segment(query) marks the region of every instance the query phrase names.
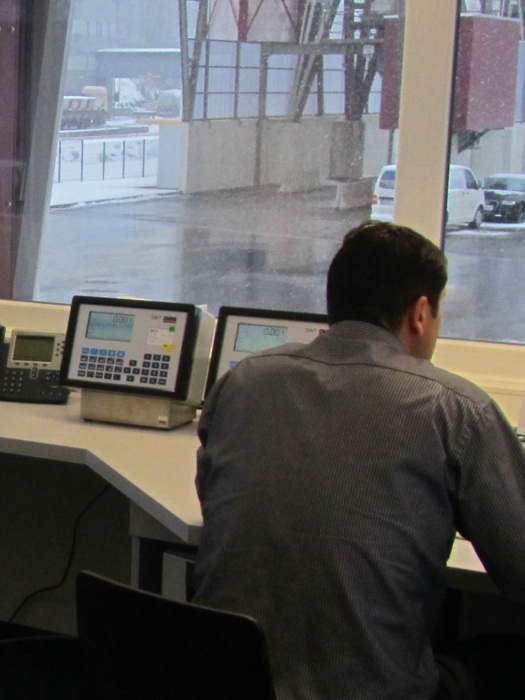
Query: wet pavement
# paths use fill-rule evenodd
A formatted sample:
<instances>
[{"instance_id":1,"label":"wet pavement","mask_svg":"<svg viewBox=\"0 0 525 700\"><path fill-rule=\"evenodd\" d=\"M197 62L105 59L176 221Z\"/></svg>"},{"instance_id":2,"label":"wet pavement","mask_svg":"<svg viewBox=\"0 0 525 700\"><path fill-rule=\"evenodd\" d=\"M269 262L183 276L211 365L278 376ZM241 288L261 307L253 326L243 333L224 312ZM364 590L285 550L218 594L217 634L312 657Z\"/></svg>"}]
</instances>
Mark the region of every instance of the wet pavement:
<instances>
[{"instance_id":1,"label":"wet pavement","mask_svg":"<svg viewBox=\"0 0 525 700\"><path fill-rule=\"evenodd\" d=\"M525 344L525 225L483 224L480 231L454 231L447 234L445 241L445 250L449 263L449 278L448 293L443 306L444 318L441 335L445 337Z\"/></svg>"},{"instance_id":2,"label":"wet pavement","mask_svg":"<svg viewBox=\"0 0 525 700\"><path fill-rule=\"evenodd\" d=\"M95 204L89 207L52 209L40 258L38 300L68 302L73 294L128 295L208 305L211 312L216 314L220 305L230 305L321 312L325 311L324 290L327 268L346 231L370 215L368 208L344 211L333 209L334 187L297 194L279 194L274 188L215 194L158 196L154 198Z\"/></svg>"},{"instance_id":3,"label":"wet pavement","mask_svg":"<svg viewBox=\"0 0 525 700\"><path fill-rule=\"evenodd\" d=\"M101 202L79 207L52 208L42 248L37 299L69 303L73 294L122 295L204 304L216 315L220 305L243 306L317 312L325 312L325 282L328 265L347 230L370 216L368 208L341 211L333 208L335 190L332 186L306 193L280 194L275 188L196 195L183 195L148 187L145 182L129 199ZM443 337L464 338L525 343L525 227L516 225L508 227L484 224L480 231L448 231L444 249L449 260L450 285L444 306Z\"/></svg>"}]
</instances>

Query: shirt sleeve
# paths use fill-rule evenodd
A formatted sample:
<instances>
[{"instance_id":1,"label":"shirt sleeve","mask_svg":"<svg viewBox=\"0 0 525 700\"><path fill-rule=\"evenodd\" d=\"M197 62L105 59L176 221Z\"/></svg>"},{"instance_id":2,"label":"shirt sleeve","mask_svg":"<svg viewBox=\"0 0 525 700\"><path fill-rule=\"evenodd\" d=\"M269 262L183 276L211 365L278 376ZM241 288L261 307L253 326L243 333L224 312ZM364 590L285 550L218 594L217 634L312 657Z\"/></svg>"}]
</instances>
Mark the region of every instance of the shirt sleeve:
<instances>
[{"instance_id":1,"label":"shirt sleeve","mask_svg":"<svg viewBox=\"0 0 525 700\"><path fill-rule=\"evenodd\" d=\"M457 529L464 537L470 540L490 576L507 596L520 600L525 600L525 451L511 427L494 402L490 401L483 408L477 420L473 422L460 469L458 492Z\"/></svg>"}]
</instances>

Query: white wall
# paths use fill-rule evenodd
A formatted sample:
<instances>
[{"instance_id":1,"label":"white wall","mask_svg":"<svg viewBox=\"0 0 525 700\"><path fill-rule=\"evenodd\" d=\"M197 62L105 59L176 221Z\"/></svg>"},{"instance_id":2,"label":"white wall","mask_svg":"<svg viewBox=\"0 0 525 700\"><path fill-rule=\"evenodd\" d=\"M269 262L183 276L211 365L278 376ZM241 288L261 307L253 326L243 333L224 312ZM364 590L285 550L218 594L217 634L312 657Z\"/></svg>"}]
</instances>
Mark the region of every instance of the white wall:
<instances>
[{"instance_id":1,"label":"white wall","mask_svg":"<svg viewBox=\"0 0 525 700\"><path fill-rule=\"evenodd\" d=\"M457 135L452 138L451 162L471 167L477 179L483 179L495 172L525 172L525 123L517 123L513 126L505 129L492 130L483 135L477 144L472 148L458 154Z\"/></svg>"},{"instance_id":2,"label":"white wall","mask_svg":"<svg viewBox=\"0 0 525 700\"><path fill-rule=\"evenodd\" d=\"M199 121L183 124L184 136L182 141L185 152L182 159L184 172L180 175L182 192L190 193L247 187L253 186L256 160L257 119L252 119ZM264 121L262 133L261 162L261 185L278 185L285 191L299 191L318 187L326 182L329 175L329 162L332 127L336 117L303 118L298 124L282 119L268 119ZM365 136L365 148L363 166L363 177L375 177L387 160L388 154L389 132L379 129L379 115L373 114L364 116Z\"/></svg>"},{"instance_id":3,"label":"white wall","mask_svg":"<svg viewBox=\"0 0 525 700\"><path fill-rule=\"evenodd\" d=\"M182 162L186 164L181 175L181 190L186 193L192 193L252 186L255 163L256 120L251 120L225 120L199 121L183 124L184 137L182 141L185 152Z\"/></svg>"},{"instance_id":4,"label":"white wall","mask_svg":"<svg viewBox=\"0 0 525 700\"><path fill-rule=\"evenodd\" d=\"M486 343L443 339L439 339L433 360L436 365L460 375L477 384L496 400L511 423L515 425L518 419L525 386L525 347L516 345L503 345L492 343Z\"/></svg>"}]
</instances>

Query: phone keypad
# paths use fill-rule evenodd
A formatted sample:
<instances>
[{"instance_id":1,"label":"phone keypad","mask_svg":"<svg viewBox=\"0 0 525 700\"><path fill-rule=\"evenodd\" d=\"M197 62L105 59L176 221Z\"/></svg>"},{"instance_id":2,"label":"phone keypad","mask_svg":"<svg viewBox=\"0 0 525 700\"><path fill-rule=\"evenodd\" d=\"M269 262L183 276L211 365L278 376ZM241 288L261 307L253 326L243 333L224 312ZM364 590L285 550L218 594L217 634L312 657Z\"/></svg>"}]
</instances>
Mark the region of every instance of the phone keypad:
<instances>
[{"instance_id":1,"label":"phone keypad","mask_svg":"<svg viewBox=\"0 0 525 700\"><path fill-rule=\"evenodd\" d=\"M64 403L67 399L69 392L66 388L59 385L59 372L50 370L40 370L32 379L27 369L15 369L7 368L0 383L0 398L18 401L49 402Z\"/></svg>"},{"instance_id":2,"label":"phone keypad","mask_svg":"<svg viewBox=\"0 0 525 700\"><path fill-rule=\"evenodd\" d=\"M24 383L24 378L27 374L28 371L12 369L7 369L1 383L0 387L0 391L14 394L22 391Z\"/></svg>"}]
</instances>

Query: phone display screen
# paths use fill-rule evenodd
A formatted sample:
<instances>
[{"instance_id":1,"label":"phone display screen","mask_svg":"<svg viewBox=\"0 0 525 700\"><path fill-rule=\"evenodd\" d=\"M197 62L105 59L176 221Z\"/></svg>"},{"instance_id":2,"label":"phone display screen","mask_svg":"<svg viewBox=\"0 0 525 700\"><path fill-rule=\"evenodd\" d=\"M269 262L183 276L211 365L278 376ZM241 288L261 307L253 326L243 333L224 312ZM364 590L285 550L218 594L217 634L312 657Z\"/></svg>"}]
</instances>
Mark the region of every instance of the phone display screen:
<instances>
[{"instance_id":1,"label":"phone display screen","mask_svg":"<svg viewBox=\"0 0 525 700\"><path fill-rule=\"evenodd\" d=\"M55 345L55 336L29 335L23 334L16 336L12 357L14 361L27 362L51 362L53 358L53 354Z\"/></svg>"}]
</instances>

